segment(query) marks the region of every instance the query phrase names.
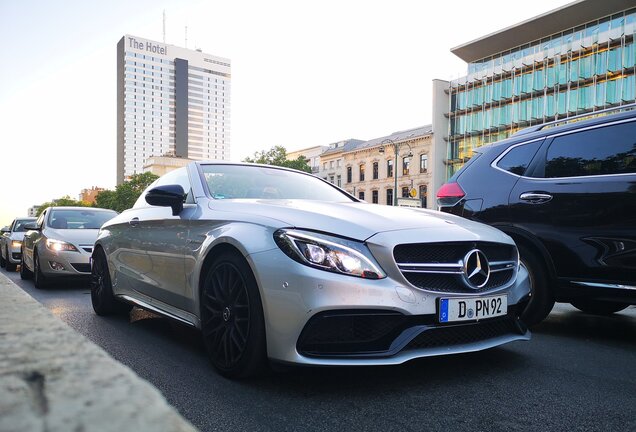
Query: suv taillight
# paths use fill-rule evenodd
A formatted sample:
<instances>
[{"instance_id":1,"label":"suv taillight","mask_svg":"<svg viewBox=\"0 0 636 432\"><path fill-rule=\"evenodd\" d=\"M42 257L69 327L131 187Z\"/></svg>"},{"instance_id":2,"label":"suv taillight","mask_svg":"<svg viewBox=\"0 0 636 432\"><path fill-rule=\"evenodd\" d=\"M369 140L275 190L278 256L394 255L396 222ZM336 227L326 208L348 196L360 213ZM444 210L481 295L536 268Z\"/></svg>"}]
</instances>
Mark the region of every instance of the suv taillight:
<instances>
[{"instance_id":1,"label":"suv taillight","mask_svg":"<svg viewBox=\"0 0 636 432\"><path fill-rule=\"evenodd\" d=\"M451 207L458 203L466 194L457 182L450 182L450 183L446 183L438 190L437 195L437 200L438 206L443 207Z\"/></svg>"}]
</instances>

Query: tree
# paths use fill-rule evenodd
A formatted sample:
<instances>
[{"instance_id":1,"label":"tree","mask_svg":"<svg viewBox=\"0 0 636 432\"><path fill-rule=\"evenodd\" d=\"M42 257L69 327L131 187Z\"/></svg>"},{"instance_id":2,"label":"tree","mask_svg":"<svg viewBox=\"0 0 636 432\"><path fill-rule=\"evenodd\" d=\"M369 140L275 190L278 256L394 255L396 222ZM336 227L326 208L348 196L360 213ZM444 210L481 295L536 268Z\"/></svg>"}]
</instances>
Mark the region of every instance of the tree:
<instances>
[{"instance_id":1,"label":"tree","mask_svg":"<svg viewBox=\"0 0 636 432\"><path fill-rule=\"evenodd\" d=\"M73 206L88 207L91 205L83 201L74 200L67 195L63 196L63 197L41 204L35 216L39 216L46 208L54 206Z\"/></svg>"},{"instance_id":2,"label":"tree","mask_svg":"<svg viewBox=\"0 0 636 432\"><path fill-rule=\"evenodd\" d=\"M132 175L130 179L117 186L115 190L106 190L99 193L96 197L95 206L97 207L110 209L121 212L132 207L143 191L159 177L149 172Z\"/></svg>"},{"instance_id":3,"label":"tree","mask_svg":"<svg viewBox=\"0 0 636 432\"><path fill-rule=\"evenodd\" d=\"M301 155L295 160L287 160L286 154L288 154L284 146L275 146L267 151L256 151L253 158L248 157L244 159L244 162L280 166L294 169L306 172L311 173L311 168L308 164L306 159Z\"/></svg>"}]
</instances>

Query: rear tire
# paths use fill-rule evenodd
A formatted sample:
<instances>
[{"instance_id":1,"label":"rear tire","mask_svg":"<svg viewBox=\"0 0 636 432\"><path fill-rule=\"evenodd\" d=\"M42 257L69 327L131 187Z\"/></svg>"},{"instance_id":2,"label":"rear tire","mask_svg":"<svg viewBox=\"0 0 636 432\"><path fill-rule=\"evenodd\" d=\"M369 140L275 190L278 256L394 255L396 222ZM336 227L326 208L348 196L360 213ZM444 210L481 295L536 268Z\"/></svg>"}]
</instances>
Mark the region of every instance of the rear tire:
<instances>
[{"instance_id":1,"label":"rear tire","mask_svg":"<svg viewBox=\"0 0 636 432\"><path fill-rule=\"evenodd\" d=\"M33 258L34 268L33 272L34 276L33 278L34 280L34 284L36 288L41 289L45 289L49 284L49 282L45 275L43 274L41 269L39 257L36 250L34 252Z\"/></svg>"},{"instance_id":2,"label":"rear tire","mask_svg":"<svg viewBox=\"0 0 636 432\"><path fill-rule=\"evenodd\" d=\"M527 269L531 286L530 299L520 318L529 327L536 325L543 321L550 314L555 302L555 298L550 286L547 268L541 259L530 249L522 245L518 245L521 264Z\"/></svg>"},{"instance_id":3,"label":"rear tire","mask_svg":"<svg viewBox=\"0 0 636 432\"><path fill-rule=\"evenodd\" d=\"M229 378L241 378L256 375L263 371L266 361L266 344L263 308L256 280L247 262L237 253L224 253L214 260L205 275L201 289L201 325L204 343L210 360L215 368L220 374Z\"/></svg>"},{"instance_id":4,"label":"rear tire","mask_svg":"<svg viewBox=\"0 0 636 432\"><path fill-rule=\"evenodd\" d=\"M29 270L27 268L24 261L24 252L23 249L21 255L20 272L20 276L22 280L28 280L32 278L33 277L33 273Z\"/></svg>"},{"instance_id":5,"label":"rear tire","mask_svg":"<svg viewBox=\"0 0 636 432\"><path fill-rule=\"evenodd\" d=\"M93 309L97 315L104 316L127 313L132 309L131 305L120 302L115 297L112 290L112 285L106 257L104 251L100 248L95 250L92 258L91 275L91 300Z\"/></svg>"},{"instance_id":6,"label":"rear tire","mask_svg":"<svg viewBox=\"0 0 636 432\"><path fill-rule=\"evenodd\" d=\"M614 302L593 300L591 299L578 299L571 302L572 305L583 312L596 315L610 315L616 312L626 309L629 305L629 304Z\"/></svg>"}]
</instances>

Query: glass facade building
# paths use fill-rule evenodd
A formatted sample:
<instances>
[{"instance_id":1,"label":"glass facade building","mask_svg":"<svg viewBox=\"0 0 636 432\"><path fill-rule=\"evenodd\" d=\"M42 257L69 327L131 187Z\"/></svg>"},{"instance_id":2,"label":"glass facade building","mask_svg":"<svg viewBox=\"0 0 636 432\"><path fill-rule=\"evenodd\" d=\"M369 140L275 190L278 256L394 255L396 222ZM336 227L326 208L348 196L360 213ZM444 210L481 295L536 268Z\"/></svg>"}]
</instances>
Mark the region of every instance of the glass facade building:
<instances>
[{"instance_id":1,"label":"glass facade building","mask_svg":"<svg viewBox=\"0 0 636 432\"><path fill-rule=\"evenodd\" d=\"M229 60L205 54L197 50L191 50L127 35L118 42L118 117L117 183L121 184L124 180L134 174L143 172L144 165L149 158L156 156L174 156L197 160L230 160L230 64Z\"/></svg>"},{"instance_id":2,"label":"glass facade building","mask_svg":"<svg viewBox=\"0 0 636 432\"><path fill-rule=\"evenodd\" d=\"M558 32L545 35L530 42L468 62L468 76L449 82L450 105L448 114L449 124L447 167L447 176L452 175L471 157L474 149L482 145L500 140L525 127L584 113L634 102L636 98L636 79L635 75L636 57L636 8L616 12ZM534 26L540 31L542 16L534 20L539 24ZM580 8L588 6L593 2L581 2Z\"/></svg>"}]
</instances>

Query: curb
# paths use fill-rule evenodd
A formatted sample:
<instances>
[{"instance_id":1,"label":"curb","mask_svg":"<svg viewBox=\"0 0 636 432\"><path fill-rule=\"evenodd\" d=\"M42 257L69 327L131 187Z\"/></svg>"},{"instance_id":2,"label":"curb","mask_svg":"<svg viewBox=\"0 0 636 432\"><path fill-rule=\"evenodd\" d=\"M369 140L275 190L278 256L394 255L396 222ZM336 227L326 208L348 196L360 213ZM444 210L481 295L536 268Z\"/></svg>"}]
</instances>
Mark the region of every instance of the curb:
<instances>
[{"instance_id":1,"label":"curb","mask_svg":"<svg viewBox=\"0 0 636 432\"><path fill-rule=\"evenodd\" d=\"M152 431L196 431L165 399L156 388L136 375L132 370L113 359L104 351L61 321L0 272L0 431L24 432L39 431L117 431L133 430L137 432Z\"/></svg>"}]
</instances>

